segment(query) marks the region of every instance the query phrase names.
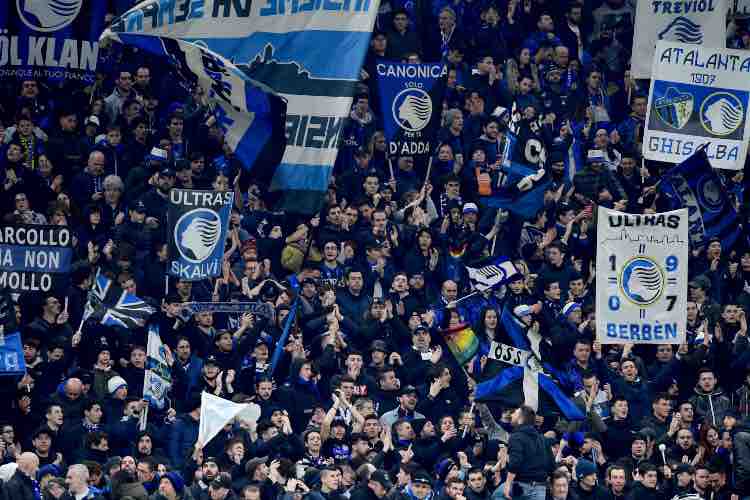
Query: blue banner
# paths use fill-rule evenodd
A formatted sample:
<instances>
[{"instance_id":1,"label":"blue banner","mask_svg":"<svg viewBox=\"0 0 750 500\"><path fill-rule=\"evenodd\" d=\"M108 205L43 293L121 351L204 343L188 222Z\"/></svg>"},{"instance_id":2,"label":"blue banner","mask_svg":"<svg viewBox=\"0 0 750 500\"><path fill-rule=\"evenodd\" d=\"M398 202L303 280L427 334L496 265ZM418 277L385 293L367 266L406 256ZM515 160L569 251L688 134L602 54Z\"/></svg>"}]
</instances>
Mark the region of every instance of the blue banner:
<instances>
[{"instance_id":1,"label":"blue banner","mask_svg":"<svg viewBox=\"0 0 750 500\"><path fill-rule=\"evenodd\" d=\"M248 1L204 0L182 3L160 0L147 0L140 3L115 20L105 36L127 33L159 36L194 42L228 59L253 79L267 85L288 100L286 127L287 146L281 162L269 183L270 191L279 195L278 208L298 213L314 213L321 209L338 150L340 133L351 110L352 100L378 9L378 3L367 0L356 0L349 2L287 2L275 0Z\"/></svg>"},{"instance_id":2,"label":"blue banner","mask_svg":"<svg viewBox=\"0 0 750 500\"><path fill-rule=\"evenodd\" d=\"M378 83L385 134L389 149L389 154L393 156L408 155L429 155L431 143L435 132L440 125L444 83L447 70L443 64L407 64L389 61L383 61L376 65Z\"/></svg>"},{"instance_id":3,"label":"blue banner","mask_svg":"<svg viewBox=\"0 0 750 500\"><path fill-rule=\"evenodd\" d=\"M171 189L170 194L170 202L168 211L170 254L168 264L168 274L190 281L197 281L218 276L222 273L222 262L234 193L178 189Z\"/></svg>"},{"instance_id":4,"label":"blue banner","mask_svg":"<svg viewBox=\"0 0 750 500\"><path fill-rule=\"evenodd\" d=\"M98 59L98 39L105 25L104 17L107 11L107 1L96 0L7 0L0 7L0 79L72 80L77 80L86 83L93 83Z\"/></svg>"},{"instance_id":5,"label":"blue banner","mask_svg":"<svg viewBox=\"0 0 750 500\"><path fill-rule=\"evenodd\" d=\"M722 179L712 168L706 153L706 148L702 148L686 160L664 174L659 185L660 192L668 199L668 210L688 208L689 231L691 243L696 247L700 247L713 237L720 238L725 249L732 246L740 234L740 220L732 203L726 192Z\"/></svg>"},{"instance_id":6,"label":"blue banner","mask_svg":"<svg viewBox=\"0 0 750 500\"><path fill-rule=\"evenodd\" d=\"M53 292L62 290L67 284L69 271L73 260L72 235L67 227L40 225L17 225L15 226L0 226L0 288L7 288L16 293L31 291Z\"/></svg>"},{"instance_id":7,"label":"blue banner","mask_svg":"<svg viewBox=\"0 0 750 500\"><path fill-rule=\"evenodd\" d=\"M20 333L7 334L9 335L0 336L0 376L21 376L25 374L26 370L25 360L24 360L22 343Z\"/></svg>"}]
</instances>

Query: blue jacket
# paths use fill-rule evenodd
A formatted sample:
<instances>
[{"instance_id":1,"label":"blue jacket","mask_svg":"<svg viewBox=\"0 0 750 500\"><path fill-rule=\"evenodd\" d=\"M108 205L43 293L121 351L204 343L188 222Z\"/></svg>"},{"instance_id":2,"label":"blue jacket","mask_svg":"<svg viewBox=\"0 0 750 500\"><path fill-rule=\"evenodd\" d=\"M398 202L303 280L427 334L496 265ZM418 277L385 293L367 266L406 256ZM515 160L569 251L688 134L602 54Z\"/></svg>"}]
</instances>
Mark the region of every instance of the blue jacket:
<instances>
[{"instance_id":1,"label":"blue jacket","mask_svg":"<svg viewBox=\"0 0 750 500\"><path fill-rule=\"evenodd\" d=\"M197 440L199 432L199 421L194 419L188 414L183 414L178 417L171 429L169 435L168 452L170 460L174 464L178 464L183 463L185 457L188 452L193 446Z\"/></svg>"}]
</instances>

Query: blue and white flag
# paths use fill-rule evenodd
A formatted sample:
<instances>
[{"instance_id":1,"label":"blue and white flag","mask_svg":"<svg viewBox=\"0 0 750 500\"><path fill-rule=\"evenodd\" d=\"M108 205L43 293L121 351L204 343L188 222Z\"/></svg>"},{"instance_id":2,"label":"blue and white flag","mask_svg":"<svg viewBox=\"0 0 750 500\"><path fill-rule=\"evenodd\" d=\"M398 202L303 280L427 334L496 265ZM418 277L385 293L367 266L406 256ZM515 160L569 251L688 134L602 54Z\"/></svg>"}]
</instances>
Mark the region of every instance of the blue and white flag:
<instances>
[{"instance_id":1,"label":"blue and white flag","mask_svg":"<svg viewBox=\"0 0 750 500\"><path fill-rule=\"evenodd\" d=\"M233 193L179 189L171 189L167 216L169 232L169 258L167 268L169 274L188 281L197 281L218 276L222 273L222 261L233 200Z\"/></svg>"},{"instance_id":2,"label":"blue and white flag","mask_svg":"<svg viewBox=\"0 0 750 500\"><path fill-rule=\"evenodd\" d=\"M482 292L496 288L508 282L510 278L519 273L509 258L504 257L498 257L480 267L475 267L465 266L472 285L474 289Z\"/></svg>"},{"instance_id":3,"label":"blue and white flag","mask_svg":"<svg viewBox=\"0 0 750 500\"><path fill-rule=\"evenodd\" d=\"M169 38L123 33L116 34L108 32L107 36L122 43L140 48L170 63L189 84L201 87L226 142L247 171L251 170L260 162L258 172L272 172L281 159L285 144L283 133L286 109L286 103L267 86L249 78L228 60L196 44Z\"/></svg>"},{"instance_id":4,"label":"blue and white flag","mask_svg":"<svg viewBox=\"0 0 750 500\"><path fill-rule=\"evenodd\" d=\"M544 194L551 184L550 175L540 175L539 171L514 162L507 162L507 164L501 167L501 172L505 177L505 183L499 188L494 188L492 196L482 197L481 201L482 205L491 208L505 209L524 219L531 219L544 205Z\"/></svg>"},{"instance_id":5,"label":"blue and white flag","mask_svg":"<svg viewBox=\"0 0 750 500\"><path fill-rule=\"evenodd\" d=\"M310 2L205 0L184 5L186 9L178 9L176 3L156 0L145 0L112 22L111 32L161 36L195 42L230 60L252 78L264 83L288 100L286 126L287 146L281 163L274 174L270 189L280 195L279 207L299 213L315 213L322 205L338 150L339 136L351 108L352 98L378 10L378 2L369 0Z\"/></svg>"},{"instance_id":6,"label":"blue and white flag","mask_svg":"<svg viewBox=\"0 0 750 500\"><path fill-rule=\"evenodd\" d=\"M127 329L131 329L144 326L151 315L156 312L154 308L138 297L122 289L98 271L91 288L88 293L88 299L84 309L82 325L92 317L104 325L121 327Z\"/></svg>"},{"instance_id":7,"label":"blue and white flag","mask_svg":"<svg viewBox=\"0 0 750 500\"><path fill-rule=\"evenodd\" d=\"M384 129L390 156L411 155L430 155L431 145L435 132L439 128L442 109L444 78L447 74L446 66L440 63L408 64L392 61L383 61L376 64L377 80L384 122Z\"/></svg>"},{"instance_id":8,"label":"blue and white flag","mask_svg":"<svg viewBox=\"0 0 750 500\"><path fill-rule=\"evenodd\" d=\"M72 80L89 84L94 82L98 56L98 38L105 26L105 16L108 2L99 0L7 0L0 3L0 79Z\"/></svg>"},{"instance_id":9,"label":"blue and white flag","mask_svg":"<svg viewBox=\"0 0 750 500\"><path fill-rule=\"evenodd\" d=\"M20 333L16 333L4 335L0 334L0 377L7 376L21 376L25 374L26 368L23 352L21 337Z\"/></svg>"},{"instance_id":10,"label":"blue and white flag","mask_svg":"<svg viewBox=\"0 0 750 500\"><path fill-rule=\"evenodd\" d=\"M544 367L527 351L526 355L517 360L507 360L503 358L497 360L515 365L502 371L495 377L477 385L475 395L476 401L483 402L498 401L504 407L517 407L523 405L529 406L542 416L563 415L566 419L576 421L585 419L585 414L570 397L566 395L552 377L544 372Z\"/></svg>"},{"instance_id":11,"label":"blue and white flag","mask_svg":"<svg viewBox=\"0 0 750 500\"><path fill-rule=\"evenodd\" d=\"M170 369L167 360L167 353L166 348L160 337L158 325L153 323L149 326L147 345L147 357L146 368L144 378L144 389L143 396L145 400L149 402L149 405L161 410L165 408L167 401L167 395L172 385L172 378Z\"/></svg>"},{"instance_id":12,"label":"blue and white flag","mask_svg":"<svg viewBox=\"0 0 750 500\"><path fill-rule=\"evenodd\" d=\"M650 88L643 144L643 155L648 159L678 164L687 159L701 147L706 147L706 152L714 168L737 170L744 168L750 134L750 121L747 116L750 103L750 60L746 51L740 50L707 47L660 41L653 56L653 75Z\"/></svg>"},{"instance_id":13,"label":"blue and white flag","mask_svg":"<svg viewBox=\"0 0 750 500\"><path fill-rule=\"evenodd\" d=\"M658 187L660 194L668 200L668 209L673 210L681 208L688 208L689 237L694 247L700 247L713 237L720 238L725 249L730 248L741 234L740 219L727 193L722 179L711 167L705 148L702 148L680 164L664 173Z\"/></svg>"},{"instance_id":14,"label":"blue and white flag","mask_svg":"<svg viewBox=\"0 0 750 500\"><path fill-rule=\"evenodd\" d=\"M715 0L683 1L675 3L656 0L637 1L631 63L631 76L638 79L649 79L652 75L651 59L657 42L661 40L700 45L707 47L724 47L726 43L726 30L727 0ZM618 19L613 14L603 19L604 29L617 30Z\"/></svg>"}]
</instances>

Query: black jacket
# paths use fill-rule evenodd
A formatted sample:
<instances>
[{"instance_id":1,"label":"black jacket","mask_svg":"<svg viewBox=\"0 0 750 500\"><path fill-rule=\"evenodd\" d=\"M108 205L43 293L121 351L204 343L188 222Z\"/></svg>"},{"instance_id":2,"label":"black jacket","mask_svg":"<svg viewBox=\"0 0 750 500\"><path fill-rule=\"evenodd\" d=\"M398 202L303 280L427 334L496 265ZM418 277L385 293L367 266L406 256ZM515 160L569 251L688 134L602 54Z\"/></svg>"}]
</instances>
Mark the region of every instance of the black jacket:
<instances>
[{"instance_id":1,"label":"black jacket","mask_svg":"<svg viewBox=\"0 0 750 500\"><path fill-rule=\"evenodd\" d=\"M3 490L4 498L16 500L35 500L34 489L32 479L17 469L13 476L3 486Z\"/></svg>"},{"instance_id":2,"label":"black jacket","mask_svg":"<svg viewBox=\"0 0 750 500\"><path fill-rule=\"evenodd\" d=\"M554 469L554 458L551 450L546 444L542 436L532 425L521 425L512 432L509 441L509 458L507 470L515 474L515 480L519 482L544 482Z\"/></svg>"}]
</instances>

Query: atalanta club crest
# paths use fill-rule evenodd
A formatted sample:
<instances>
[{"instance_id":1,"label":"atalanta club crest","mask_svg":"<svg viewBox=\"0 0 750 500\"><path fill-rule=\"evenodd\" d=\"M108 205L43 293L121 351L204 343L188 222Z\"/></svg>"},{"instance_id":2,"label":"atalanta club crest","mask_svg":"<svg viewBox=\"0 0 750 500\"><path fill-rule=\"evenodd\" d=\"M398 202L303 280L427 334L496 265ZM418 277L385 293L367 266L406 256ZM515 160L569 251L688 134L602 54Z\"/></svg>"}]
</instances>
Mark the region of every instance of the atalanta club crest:
<instances>
[{"instance_id":1,"label":"atalanta club crest","mask_svg":"<svg viewBox=\"0 0 750 500\"><path fill-rule=\"evenodd\" d=\"M687 124L691 117L694 106L694 96L688 93L681 92L674 87L669 87L663 96L655 99L654 104L657 115L662 122L670 127L677 129L681 129Z\"/></svg>"}]
</instances>

